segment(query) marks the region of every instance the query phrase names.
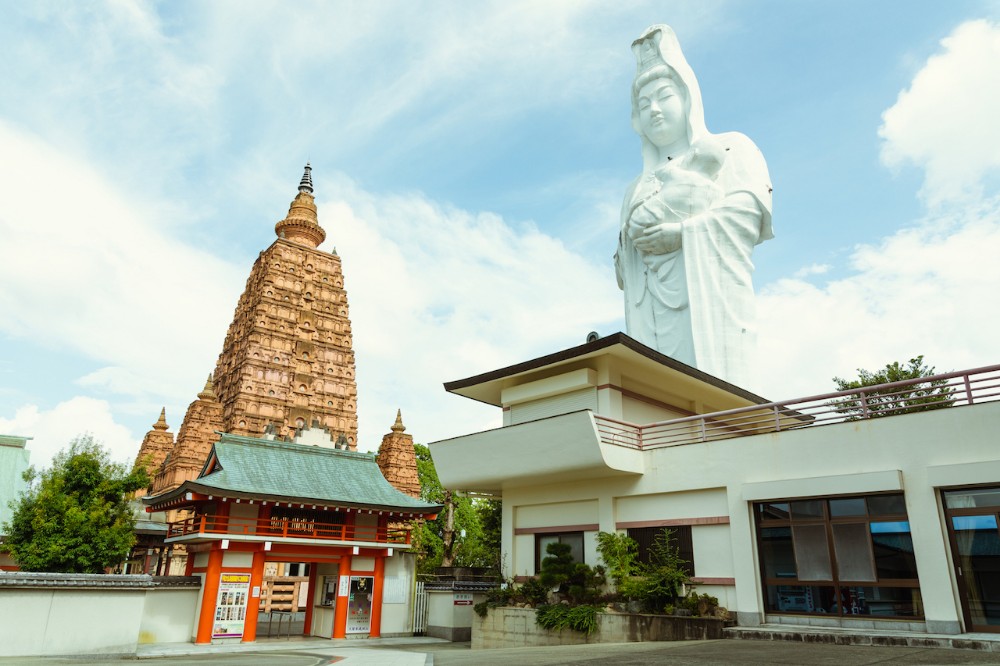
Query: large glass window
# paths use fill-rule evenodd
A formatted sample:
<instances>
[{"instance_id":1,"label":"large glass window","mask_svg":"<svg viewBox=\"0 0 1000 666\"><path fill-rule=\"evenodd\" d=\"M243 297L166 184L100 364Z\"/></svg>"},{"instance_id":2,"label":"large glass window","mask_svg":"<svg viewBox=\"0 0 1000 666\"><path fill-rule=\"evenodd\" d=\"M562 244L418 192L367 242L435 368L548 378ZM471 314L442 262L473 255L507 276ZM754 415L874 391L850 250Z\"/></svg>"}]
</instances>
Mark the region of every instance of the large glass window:
<instances>
[{"instance_id":1,"label":"large glass window","mask_svg":"<svg viewBox=\"0 0 1000 666\"><path fill-rule=\"evenodd\" d=\"M694 576L694 561L691 525L682 526L631 528L627 529L627 535L637 542L637 560L642 563L649 563L651 559L651 552L657 539L663 534L664 530L668 530L670 534L669 545L677 549L680 557L684 562L683 569L690 576Z\"/></svg>"},{"instance_id":2,"label":"large glass window","mask_svg":"<svg viewBox=\"0 0 1000 666\"><path fill-rule=\"evenodd\" d=\"M998 527L1000 515L1000 487L985 488L969 488L943 491L944 501L953 557L967 630L995 633L1000 625L1000 531Z\"/></svg>"},{"instance_id":3,"label":"large glass window","mask_svg":"<svg viewBox=\"0 0 1000 666\"><path fill-rule=\"evenodd\" d=\"M547 550L547 546L552 543L562 543L570 546L570 553L574 561L584 563L583 532L569 532L565 533L536 534L536 573L541 571L541 560L548 556Z\"/></svg>"},{"instance_id":4,"label":"large glass window","mask_svg":"<svg viewBox=\"0 0 1000 666\"><path fill-rule=\"evenodd\" d=\"M762 578L767 610L777 612L914 618L923 615L911 535L903 494L785 500L754 504Z\"/></svg>"}]
</instances>

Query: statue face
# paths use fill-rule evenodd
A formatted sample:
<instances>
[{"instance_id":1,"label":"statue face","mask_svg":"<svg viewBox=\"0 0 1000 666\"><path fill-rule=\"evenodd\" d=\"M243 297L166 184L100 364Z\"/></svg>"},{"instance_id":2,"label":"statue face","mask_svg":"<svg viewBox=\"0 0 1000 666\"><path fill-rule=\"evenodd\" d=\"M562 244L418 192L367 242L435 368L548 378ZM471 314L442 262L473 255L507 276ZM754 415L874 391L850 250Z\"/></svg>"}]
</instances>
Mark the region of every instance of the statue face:
<instances>
[{"instance_id":1,"label":"statue face","mask_svg":"<svg viewBox=\"0 0 1000 666\"><path fill-rule=\"evenodd\" d=\"M678 85L668 78L657 78L647 83L640 89L637 100L640 128L649 141L658 147L667 147L688 136L687 131L683 97Z\"/></svg>"}]
</instances>

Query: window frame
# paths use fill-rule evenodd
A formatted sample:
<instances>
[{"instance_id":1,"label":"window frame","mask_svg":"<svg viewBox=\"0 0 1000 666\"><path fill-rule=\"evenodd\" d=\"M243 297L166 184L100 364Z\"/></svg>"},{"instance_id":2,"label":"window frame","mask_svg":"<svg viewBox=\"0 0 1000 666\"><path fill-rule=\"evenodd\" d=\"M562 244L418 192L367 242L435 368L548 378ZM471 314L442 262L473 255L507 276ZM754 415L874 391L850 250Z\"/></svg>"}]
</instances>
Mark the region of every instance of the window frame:
<instances>
[{"instance_id":1,"label":"window frame","mask_svg":"<svg viewBox=\"0 0 1000 666\"><path fill-rule=\"evenodd\" d=\"M891 492L785 498L751 502L751 509L753 514L762 600L766 613L855 618L865 617L870 618L920 621L924 619L924 606L914 560L914 578L880 578L871 526L876 523L910 522L905 507L905 494L898 491ZM830 577L827 581L800 578L796 561L796 577L768 577L763 549L763 530L771 528L790 528L792 554L795 558L794 526L824 526L830 565ZM919 590L912 615L889 615L852 613L845 610L844 593L851 588L903 588ZM868 553L874 572L874 581L841 579L836 555L835 526L864 524L867 534ZM836 613L816 610L787 610L772 607L768 587L785 587L797 588L832 588L837 608ZM902 513L873 514L868 498L899 496L903 501ZM864 514L832 516L830 501L864 499ZM822 509L820 516L795 516L792 507L793 503L819 501ZM788 504L786 517L765 516L765 506Z\"/></svg>"}]
</instances>

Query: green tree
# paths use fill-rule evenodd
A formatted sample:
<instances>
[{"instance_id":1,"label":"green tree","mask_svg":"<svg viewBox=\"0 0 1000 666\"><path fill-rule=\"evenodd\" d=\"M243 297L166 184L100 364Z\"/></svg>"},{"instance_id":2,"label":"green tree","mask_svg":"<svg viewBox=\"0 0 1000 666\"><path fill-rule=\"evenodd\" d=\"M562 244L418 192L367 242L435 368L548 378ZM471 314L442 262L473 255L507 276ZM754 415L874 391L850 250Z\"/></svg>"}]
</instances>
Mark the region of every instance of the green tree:
<instances>
[{"instance_id":1,"label":"green tree","mask_svg":"<svg viewBox=\"0 0 1000 666\"><path fill-rule=\"evenodd\" d=\"M947 386L947 380L935 380L916 383L905 387L864 391L864 395L859 393L833 401L833 406L850 420L864 418L866 412L869 417L880 417L916 411L924 411L952 406L954 389ZM874 372L858 368L858 379L849 380L837 377L832 378L840 391L856 390L883 384L929 377L935 374L935 368L924 366L922 355L912 359L905 365L898 362L893 362Z\"/></svg>"},{"instance_id":2,"label":"green tree","mask_svg":"<svg viewBox=\"0 0 1000 666\"><path fill-rule=\"evenodd\" d=\"M38 474L33 467L24 472L30 488L11 504L14 511L12 519L2 527L7 536L3 546L25 571L80 573L97 573L124 560L135 542L134 519L129 503L133 492L148 485L148 475L141 466L131 471L124 465L111 462L108 452L88 434L75 439L53 459L52 466Z\"/></svg>"},{"instance_id":3,"label":"green tree","mask_svg":"<svg viewBox=\"0 0 1000 666\"><path fill-rule=\"evenodd\" d=\"M443 487L438 477L429 448L421 444L415 444L419 480L421 485L421 498L426 501L444 505L436 520L423 522L414 532L416 550L418 554L418 567L421 572L428 573L441 566L486 567L499 570L499 538L500 502L465 497Z\"/></svg>"},{"instance_id":4,"label":"green tree","mask_svg":"<svg viewBox=\"0 0 1000 666\"><path fill-rule=\"evenodd\" d=\"M584 563L574 561L569 543L551 542L546 547L547 556L541 560L541 568L538 580L545 588L558 588L559 593L566 596L572 603L589 603L599 595L600 589L606 581L604 567L599 565L592 568Z\"/></svg>"}]
</instances>

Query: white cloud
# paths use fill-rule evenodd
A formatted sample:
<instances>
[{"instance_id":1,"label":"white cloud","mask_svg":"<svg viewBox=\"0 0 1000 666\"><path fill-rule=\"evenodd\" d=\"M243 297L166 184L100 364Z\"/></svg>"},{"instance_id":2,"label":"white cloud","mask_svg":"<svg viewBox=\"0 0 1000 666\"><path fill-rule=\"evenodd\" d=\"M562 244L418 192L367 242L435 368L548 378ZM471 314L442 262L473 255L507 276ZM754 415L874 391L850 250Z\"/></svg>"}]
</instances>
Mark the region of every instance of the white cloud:
<instances>
[{"instance_id":1,"label":"white cloud","mask_svg":"<svg viewBox=\"0 0 1000 666\"><path fill-rule=\"evenodd\" d=\"M38 468L47 467L55 454L67 447L74 438L89 432L110 451L113 460L131 464L138 451L138 441L128 428L116 422L108 401L78 396L58 404L50 410L44 410L35 405L24 405L10 418L0 418L0 433L32 437L27 446L31 456L31 463Z\"/></svg>"},{"instance_id":2,"label":"white cloud","mask_svg":"<svg viewBox=\"0 0 1000 666\"><path fill-rule=\"evenodd\" d=\"M402 408L405 422L417 441L430 441L499 424L500 412L445 393L441 384L583 342L590 329L604 330L620 317L620 297L609 269L591 264L556 240L530 226L516 229L494 214L470 212L435 203L418 194L375 196L342 179L339 183L324 183L321 191L330 193L333 203L320 202L321 222L335 219L337 247L343 259L357 354L362 448L375 448L391 424L397 408Z\"/></svg>"},{"instance_id":3,"label":"white cloud","mask_svg":"<svg viewBox=\"0 0 1000 666\"><path fill-rule=\"evenodd\" d=\"M5 147L0 170L0 237L4 238L4 261L0 263L0 311L17 314L0 318L0 329L12 336L80 354L109 366L80 380L82 385L166 401L183 392L195 392L212 367L247 269L231 265L198 248L164 235L157 227L163 223L155 206L128 196L101 174L45 143L0 121L0 144Z\"/></svg>"},{"instance_id":4,"label":"white cloud","mask_svg":"<svg viewBox=\"0 0 1000 666\"><path fill-rule=\"evenodd\" d=\"M882 159L887 165L895 167L909 162L925 169L925 180L922 194L931 206L952 200L974 200L982 194L983 180L1000 167L1000 65L1000 26L985 20L964 22L941 42L942 51L929 59L894 105L884 112L879 135L883 138Z\"/></svg>"},{"instance_id":5,"label":"white cloud","mask_svg":"<svg viewBox=\"0 0 1000 666\"><path fill-rule=\"evenodd\" d=\"M815 275L822 275L828 273L832 267L828 264L824 264L815 263L808 265L801 268L794 273L794 277L801 279Z\"/></svg>"},{"instance_id":6,"label":"white cloud","mask_svg":"<svg viewBox=\"0 0 1000 666\"><path fill-rule=\"evenodd\" d=\"M595 266L530 224L515 228L493 213L470 213L411 194L375 196L345 181L320 184L333 202L320 202L320 215L343 255L358 357L362 447L375 448L400 406L413 435L424 442L497 423L498 412L443 393L442 383L583 341L588 330L601 330L620 317L620 298L608 266ZM9 259L0 265L0 309L19 315L0 319L0 329L11 335L77 353L103 366L79 378L60 377L116 402L95 401L94 417L69 422L59 446L83 428L96 432L109 408L120 416L139 414L143 424L152 422L163 403L175 428L214 362L250 264L235 266L157 230L158 217L144 215L150 205L130 198L97 172L36 139L0 122L0 141L8 150L0 166L0 228ZM39 407L21 405L14 418L0 423L12 427L46 429ZM49 195L48 184L61 183L58 196Z\"/></svg>"},{"instance_id":7,"label":"white cloud","mask_svg":"<svg viewBox=\"0 0 1000 666\"><path fill-rule=\"evenodd\" d=\"M824 272L808 267L763 289L758 300L760 376L754 389L774 400L834 391L833 376L855 377L857 368L875 369L920 355L940 373L998 363L994 332L1000 324L996 290L1000 282L1000 199L988 175L1000 165L1000 27L984 20L962 24L942 41L942 52L931 56L893 106L882 115L882 159L889 167L911 162L924 170L925 179L921 195L928 208L927 216L879 242L857 246L850 257L852 275L817 285L803 278Z\"/></svg>"},{"instance_id":8,"label":"white cloud","mask_svg":"<svg viewBox=\"0 0 1000 666\"><path fill-rule=\"evenodd\" d=\"M999 363L994 333L1000 325L1000 311L995 307L1000 279L1000 262L995 261L1000 244L1000 199L967 210L960 219L936 216L872 245L858 246L852 256L854 275L817 286L798 279L786 279L764 288L758 300L760 369L757 390L771 399L780 400L836 390L830 378L855 376L857 368L877 369L894 360L902 362L923 353L928 364L943 372Z\"/></svg>"}]
</instances>

